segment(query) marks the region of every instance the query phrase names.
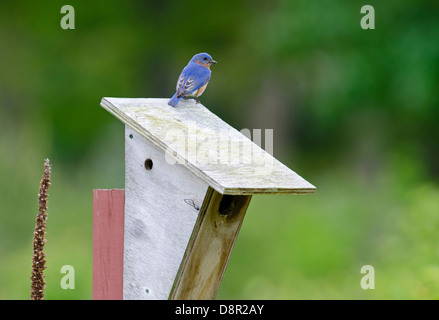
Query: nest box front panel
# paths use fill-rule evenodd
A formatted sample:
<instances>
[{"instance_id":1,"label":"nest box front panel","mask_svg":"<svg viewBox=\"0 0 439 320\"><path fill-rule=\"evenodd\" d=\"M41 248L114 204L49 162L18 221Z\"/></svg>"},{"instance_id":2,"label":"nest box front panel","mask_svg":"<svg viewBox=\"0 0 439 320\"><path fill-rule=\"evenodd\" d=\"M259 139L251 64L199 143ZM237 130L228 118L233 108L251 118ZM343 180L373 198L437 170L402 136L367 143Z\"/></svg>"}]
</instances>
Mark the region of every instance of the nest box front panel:
<instances>
[{"instance_id":1,"label":"nest box front panel","mask_svg":"<svg viewBox=\"0 0 439 320\"><path fill-rule=\"evenodd\" d=\"M131 128L126 125L125 134L125 216L123 290L124 299L167 299L171 291L173 283L181 262L208 188L207 184L182 165L168 163L165 152L159 149Z\"/></svg>"}]
</instances>

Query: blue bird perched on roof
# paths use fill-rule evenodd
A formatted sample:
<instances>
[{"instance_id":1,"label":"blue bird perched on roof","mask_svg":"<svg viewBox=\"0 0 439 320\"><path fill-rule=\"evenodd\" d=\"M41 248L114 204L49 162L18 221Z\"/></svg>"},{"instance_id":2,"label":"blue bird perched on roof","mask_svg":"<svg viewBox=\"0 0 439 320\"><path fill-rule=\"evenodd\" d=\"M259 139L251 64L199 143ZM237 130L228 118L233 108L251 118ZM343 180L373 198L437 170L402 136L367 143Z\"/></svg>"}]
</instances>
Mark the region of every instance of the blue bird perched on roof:
<instances>
[{"instance_id":1,"label":"blue bird perched on roof","mask_svg":"<svg viewBox=\"0 0 439 320\"><path fill-rule=\"evenodd\" d=\"M187 65L183 70L178 79L176 88L176 92L172 98L168 102L169 105L175 107L183 97L195 97L196 102L199 103L198 97L203 93L211 77L211 72L210 67L213 63L217 63L208 53L200 53L195 55L194 55Z\"/></svg>"}]
</instances>

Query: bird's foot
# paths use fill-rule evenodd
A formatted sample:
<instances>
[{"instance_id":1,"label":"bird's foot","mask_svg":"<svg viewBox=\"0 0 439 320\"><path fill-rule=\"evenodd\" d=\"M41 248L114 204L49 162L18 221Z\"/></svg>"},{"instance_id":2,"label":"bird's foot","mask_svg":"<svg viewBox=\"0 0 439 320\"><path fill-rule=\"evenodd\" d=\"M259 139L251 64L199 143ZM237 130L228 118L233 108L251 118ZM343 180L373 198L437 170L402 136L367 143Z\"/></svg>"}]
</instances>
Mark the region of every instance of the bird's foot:
<instances>
[{"instance_id":1,"label":"bird's foot","mask_svg":"<svg viewBox=\"0 0 439 320\"><path fill-rule=\"evenodd\" d=\"M201 103L199 99L196 97L187 96L183 96L183 100L195 100L197 104L198 103Z\"/></svg>"}]
</instances>

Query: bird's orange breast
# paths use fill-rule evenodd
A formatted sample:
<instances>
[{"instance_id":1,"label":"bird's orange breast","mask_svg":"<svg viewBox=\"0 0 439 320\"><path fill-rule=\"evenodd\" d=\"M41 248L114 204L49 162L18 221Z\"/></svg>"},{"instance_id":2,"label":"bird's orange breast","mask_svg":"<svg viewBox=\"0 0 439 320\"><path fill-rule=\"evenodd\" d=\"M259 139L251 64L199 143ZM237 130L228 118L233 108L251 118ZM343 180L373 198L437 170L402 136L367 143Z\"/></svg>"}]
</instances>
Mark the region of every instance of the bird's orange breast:
<instances>
[{"instance_id":1,"label":"bird's orange breast","mask_svg":"<svg viewBox=\"0 0 439 320\"><path fill-rule=\"evenodd\" d=\"M210 70L210 65L201 63L202 62L196 61L194 62L199 63L197 64L201 65L205 67Z\"/></svg>"},{"instance_id":2,"label":"bird's orange breast","mask_svg":"<svg viewBox=\"0 0 439 320\"><path fill-rule=\"evenodd\" d=\"M206 84L199 88L196 93L196 97L201 96L204 91L206 88L208 83L206 83Z\"/></svg>"}]
</instances>

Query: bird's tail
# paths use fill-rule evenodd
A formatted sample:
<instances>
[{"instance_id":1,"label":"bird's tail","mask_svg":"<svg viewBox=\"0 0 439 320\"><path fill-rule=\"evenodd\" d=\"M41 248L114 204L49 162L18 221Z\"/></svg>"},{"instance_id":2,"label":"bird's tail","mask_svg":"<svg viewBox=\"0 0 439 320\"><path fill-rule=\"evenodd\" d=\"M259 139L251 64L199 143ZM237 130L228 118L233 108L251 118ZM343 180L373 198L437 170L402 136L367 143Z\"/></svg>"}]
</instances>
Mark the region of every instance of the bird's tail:
<instances>
[{"instance_id":1,"label":"bird's tail","mask_svg":"<svg viewBox=\"0 0 439 320\"><path fill-rule=\"evenodd\" d=\"M175 93L173 97L168 101L168 105L173 106L171 107L175 107L182 98L183 97L177 97L177 93Z\"/></svg>"}]
</instances>

